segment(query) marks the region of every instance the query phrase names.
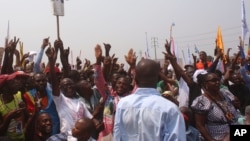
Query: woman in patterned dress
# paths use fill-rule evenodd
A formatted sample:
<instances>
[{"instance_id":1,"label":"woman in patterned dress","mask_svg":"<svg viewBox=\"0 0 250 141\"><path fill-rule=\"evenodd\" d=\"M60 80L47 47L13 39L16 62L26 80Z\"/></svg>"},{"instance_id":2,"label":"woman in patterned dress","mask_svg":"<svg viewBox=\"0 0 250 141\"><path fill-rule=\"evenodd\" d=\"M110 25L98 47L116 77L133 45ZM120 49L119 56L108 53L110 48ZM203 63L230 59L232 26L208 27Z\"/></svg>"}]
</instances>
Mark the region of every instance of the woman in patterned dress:
<instances>
[{"instance_id":1,"label":"woman in patterned dress","mask_svg":"<svg viewBox=\"0 0 250 141\"><path fill-rule=\"evenodd\" d=\"M205 139L205 140L209 141L218 140L222 140L228 137L230 130L230 129L229 125L233 124L237 124L237 120L239 116L238 112L236 110L233 105L231 100L228 98L226 94L221 91L220 90L220 80L218 76L216 74L212 73L208 73L199 78L202 78L202 84L203 94L195 99L193 102L191 107L195 114L196 124L197 128Z\"/></svg>"}]
</instances>

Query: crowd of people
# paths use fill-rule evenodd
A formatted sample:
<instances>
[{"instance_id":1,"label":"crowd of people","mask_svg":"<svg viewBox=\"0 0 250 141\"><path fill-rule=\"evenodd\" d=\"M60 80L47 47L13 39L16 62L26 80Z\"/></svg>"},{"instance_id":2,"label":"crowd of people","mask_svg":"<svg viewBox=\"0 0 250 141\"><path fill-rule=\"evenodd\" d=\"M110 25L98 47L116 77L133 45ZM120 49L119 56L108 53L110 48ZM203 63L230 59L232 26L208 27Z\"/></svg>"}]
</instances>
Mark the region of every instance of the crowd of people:
<instances>
[{"instance_id":1,"label":"crowd of people","mask_svg":"<svg viewBox=\"0 0 250 141\"><path fill-rule=\"evenodd\" d=\"M6 43L0 77L0 141L7 141L225 141L229 140L230 125L239 125L243 124L250 125L250 69L248 59L243 56L242 48L239 52L230 55L230 48L225 55L222 50L217 47L213 59L203 51L199 51L199 57L193 56L193 64L186 64L182 67L170 50L171 42L166 41L164 53L165 57L163 66L157 61L146 58L138 59L133 49L129 50L125 57L126 62L129 66L128 70L124 70L124 63L117 63L119 58L114 55L110 56L111 44L96 45L93 50L96 60L93 64L89 59L82 60L76 57L76 64L70 64L68 60L69 48L65 48L61 39L55 40L52 47L48 38L43 39L41 47L36 56L34 61L28 60L29 52L25 54L17 47L19 39L15 38ZM44 54L48 57L48 62L42 62ZM239 48L243 47L240 41ZM219 69L221 64L224 69Z\"/></svg>"}]
</instances>

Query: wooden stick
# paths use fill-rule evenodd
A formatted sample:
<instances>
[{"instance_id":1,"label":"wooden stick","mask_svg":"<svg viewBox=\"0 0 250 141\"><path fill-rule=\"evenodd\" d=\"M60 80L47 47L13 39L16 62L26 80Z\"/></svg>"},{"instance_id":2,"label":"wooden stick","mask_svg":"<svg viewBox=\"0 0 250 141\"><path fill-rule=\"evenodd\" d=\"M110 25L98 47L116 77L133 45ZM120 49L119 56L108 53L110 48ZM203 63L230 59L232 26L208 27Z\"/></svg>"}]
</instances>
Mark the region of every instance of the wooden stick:
<instances>
[{"instance_id":1,"label":"wooden stick","mask_svg":"<svg viewBox=\"0 0 250 141\"><path fill-rule=\"evenodd\" d=\"M58 41L60 39L60 35L59 24L59 16L55 16L57 17L57 35Z\"/></svg>"}]
</instances>

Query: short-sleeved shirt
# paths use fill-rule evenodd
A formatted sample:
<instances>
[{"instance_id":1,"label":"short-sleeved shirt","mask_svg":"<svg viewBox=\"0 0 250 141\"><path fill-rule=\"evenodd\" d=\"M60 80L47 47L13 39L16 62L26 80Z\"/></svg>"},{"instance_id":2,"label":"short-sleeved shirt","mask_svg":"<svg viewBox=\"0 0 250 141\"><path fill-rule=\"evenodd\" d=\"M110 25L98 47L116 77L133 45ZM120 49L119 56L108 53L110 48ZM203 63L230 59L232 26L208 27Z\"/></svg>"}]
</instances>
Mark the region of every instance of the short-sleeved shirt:
<instances>
[{"instance_id":1,"label":"short-sleeved shirt","mask_svg":"<svg viewBox=\"0 0 250 141\"><path fill-rule=\"evenodd\" d=\"M204 64L200 61L196 63L196 69L205 69ZM209 68L212 64L212 62L208 61L207 60L207 65Z\"/></svg>"},{"instance_id":2,"label":"short-sleeved shirt","mask_svg":"<svg viewBox=\"0 0 250 141\"><path fill-rule=\"evenodd\" d=\"M53 97L56 107L59 116L60 122L60 131L62 132L66 132L70 130L74 127L76 121L81 118L87 117L91 119L92 117L92 116L81 99L80 98L69 98L60 93L60 95L58 96L53 96Z\"/></svg>"},{"instance_id":3,"label":"short-sleeved shirt","mask_svg":"<svg viewBox=\"0 0 250 141\"><path fill-rule=\"evenodd\" d=\"M239 124L237 122L238 117L240 116L238 112L236 110L231 102L231 100L225 95L227 94L222 93L224 97L225 98L221 101L216 101L223 107L229 111L233 116L233 118L231 122L229 123L228 122L225 116L225 115L219 106L214 102L210 100L203 94L195 99L192 104L191 107L195 113L197 113L207 115L206 126L207 129L210 134L214 139L218 140L223 139L224 136L230 132L229 124Z\"/></svg>"}]
</instances>

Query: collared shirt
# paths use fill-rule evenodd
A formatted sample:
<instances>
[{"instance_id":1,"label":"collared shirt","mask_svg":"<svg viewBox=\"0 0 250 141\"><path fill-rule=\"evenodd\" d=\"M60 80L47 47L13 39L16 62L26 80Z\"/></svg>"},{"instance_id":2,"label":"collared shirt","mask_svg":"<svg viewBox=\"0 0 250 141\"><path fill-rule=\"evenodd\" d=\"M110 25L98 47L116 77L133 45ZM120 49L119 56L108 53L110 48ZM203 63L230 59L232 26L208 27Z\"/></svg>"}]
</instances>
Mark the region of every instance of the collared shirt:
<instances>
[{"instance_id":1,"label":"collared shirt","mask_svg":"<svg viewBox=\"0 0 250 141\"><path fill-rule=\"evenodd\" d=\"M180 111L176 105L170 101L160 96L160 93L156 89L152 88L137 88L134 94L132 94L121 99L118 104L116 111L115 119L114 132L114 140L117 141L186 141L186 136L185 125L183 117Z\"/></svg>"}]
</instances>

